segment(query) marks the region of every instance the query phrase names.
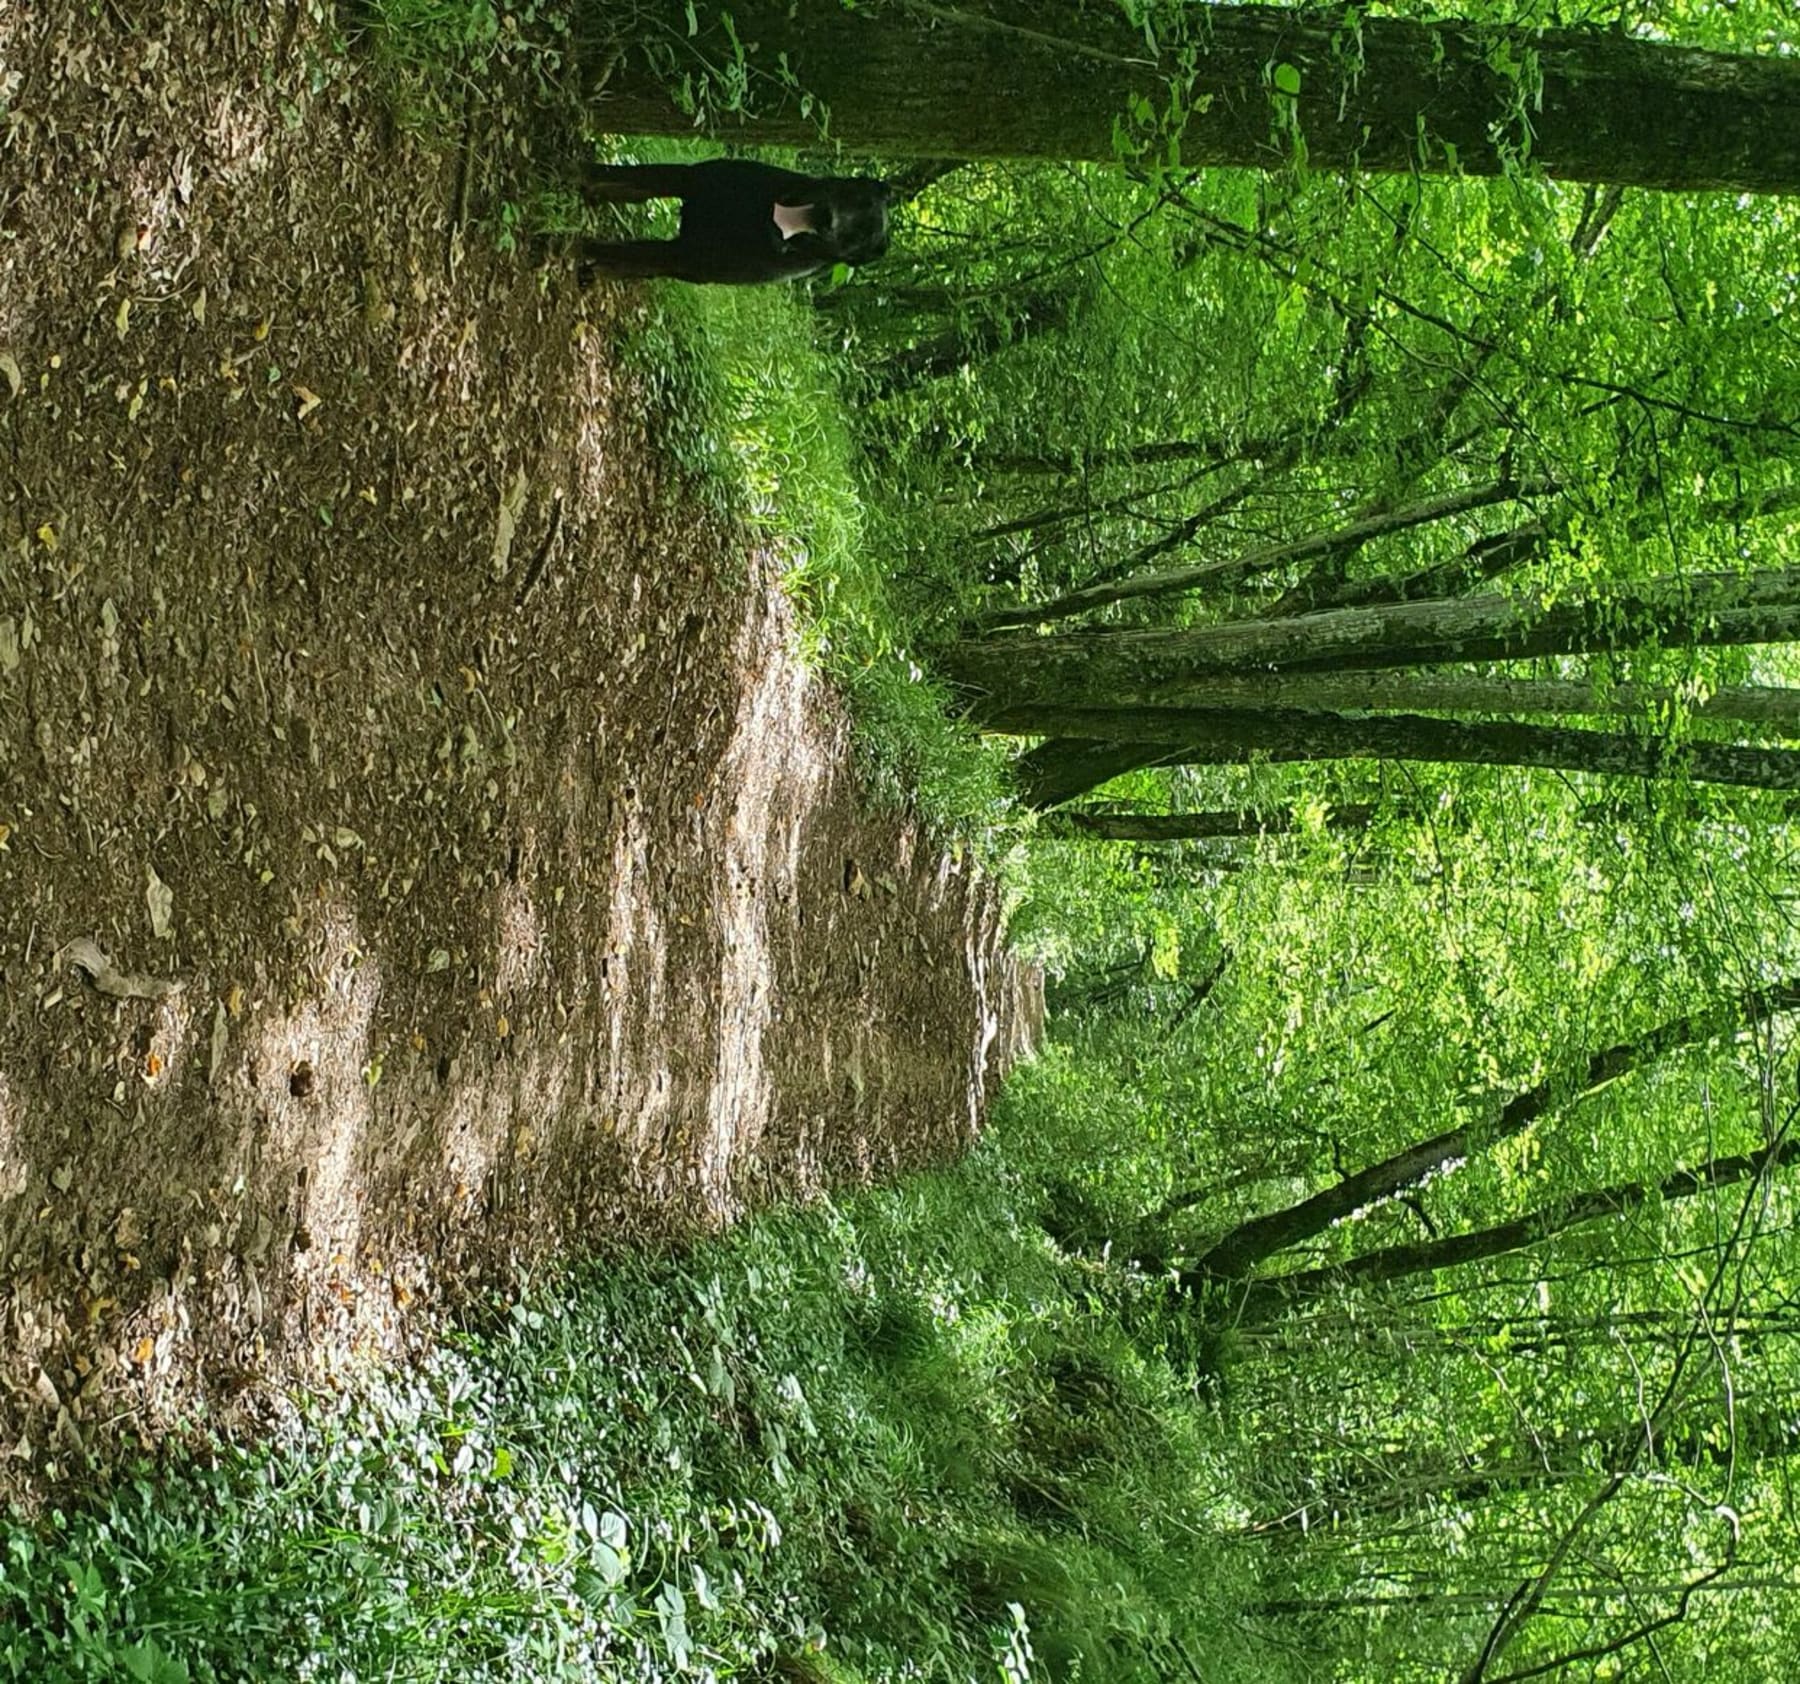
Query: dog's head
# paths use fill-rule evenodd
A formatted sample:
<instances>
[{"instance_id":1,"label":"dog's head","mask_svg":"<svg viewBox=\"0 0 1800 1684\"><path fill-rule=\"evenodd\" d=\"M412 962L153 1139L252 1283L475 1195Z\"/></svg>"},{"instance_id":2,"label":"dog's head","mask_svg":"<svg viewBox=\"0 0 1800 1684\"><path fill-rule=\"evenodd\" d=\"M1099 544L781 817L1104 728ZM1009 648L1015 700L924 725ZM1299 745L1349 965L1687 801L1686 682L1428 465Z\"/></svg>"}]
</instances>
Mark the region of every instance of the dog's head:
<instances>
[{"instance_id":1,"label":"dog's head","mask_svg":"<svg viewBox=\"0 0 1800 1684\"><path fill-rule=\"evenodd\" d=\"M829 190L814 209L815 227L829 245L837 261L852 265L872 262L886 252L889 235L889 209L895 198L894 189L884 181L868 178L836 178L829 183Z\"/></svg>"}]
</instances>

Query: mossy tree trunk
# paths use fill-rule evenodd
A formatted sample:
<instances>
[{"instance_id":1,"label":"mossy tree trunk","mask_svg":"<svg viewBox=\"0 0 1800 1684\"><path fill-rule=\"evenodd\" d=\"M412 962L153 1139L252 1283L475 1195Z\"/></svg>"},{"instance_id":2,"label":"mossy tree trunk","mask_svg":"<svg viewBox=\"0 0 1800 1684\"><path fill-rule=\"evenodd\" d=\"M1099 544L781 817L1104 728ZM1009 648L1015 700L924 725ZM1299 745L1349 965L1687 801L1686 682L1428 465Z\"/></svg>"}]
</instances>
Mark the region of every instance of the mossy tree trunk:
<instances>
[{"instance_id":1,"label":"mossy tree trunk","mask_svg":"<svg viewBox=\"0 0 1800 1684\"><path fill-rule=\"evenodd\" d=\"M616 133L692 134L696 109L719 132L743 129L772 144L817 144L824 114L827 138L853 149L903 155L1111 160L1127 113L1155 114L1137 133L1157 158L1168 156L1159 125L1176 113L1180 164L1276 168L1291 162L1299 136L1311 167L1497 174L1518 159L1557 177L1660 188L1800 192L1800 59L1712 53L1586 30L1530 30L1364 16L1353 31L1321 16L1268 7L1193 6L1184 32L1148 39L1112 0L975 0L956 6L924 0L865 0L851 12L832 0L746 0L698 6L699 30L689 35L686 8L666 1L629 13L589 1L578 26L597 128Z\"/></svg>"}]
</instances>

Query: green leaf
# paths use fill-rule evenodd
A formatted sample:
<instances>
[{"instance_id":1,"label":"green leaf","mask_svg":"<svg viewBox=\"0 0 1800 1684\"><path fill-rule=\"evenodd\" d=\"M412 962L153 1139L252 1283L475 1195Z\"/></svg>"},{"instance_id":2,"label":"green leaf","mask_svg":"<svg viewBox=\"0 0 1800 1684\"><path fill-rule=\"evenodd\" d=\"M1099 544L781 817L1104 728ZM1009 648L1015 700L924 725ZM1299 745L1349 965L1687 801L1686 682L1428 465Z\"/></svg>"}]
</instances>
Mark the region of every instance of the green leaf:
<instances>
[{"instance_id":1,"label":"green leaf","mask_svg":"<svg viewBox=\"0 0 1800 1684\"><path fill-rule=\"evenodd\" d=\"M144 1684L189 1684L191 1675L186 1663L168 1654L152 1639L146 1638L117 1651L115 1656L123 1665L130 1677Z\"/></svg>"}]
</instances>

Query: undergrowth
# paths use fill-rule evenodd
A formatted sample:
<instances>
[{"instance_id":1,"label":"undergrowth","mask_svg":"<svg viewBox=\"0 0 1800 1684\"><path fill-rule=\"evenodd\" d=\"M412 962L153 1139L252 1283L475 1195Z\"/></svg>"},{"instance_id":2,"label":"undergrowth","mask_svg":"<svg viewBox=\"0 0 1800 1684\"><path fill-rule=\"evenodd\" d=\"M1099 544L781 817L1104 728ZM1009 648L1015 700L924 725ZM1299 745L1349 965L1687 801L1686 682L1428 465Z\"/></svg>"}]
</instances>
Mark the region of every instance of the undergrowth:
<instances>
[{"instance_id":1,"label":"undergrowth","mask_svg":"<svg viewBox=\"0 0 1800 1684\"><path fill-rule=\"evenodd\" d=\"M997 1152L987 1148L959 1169L834 1207L768 1216L681 1259L622 1259L540 1287L407 1377L370 1377L310 1412L304 1430L269 1448L218 1449L169 1469L126 1476L89 1506L11 1520L0 1555L0 1677L21 1680L634 1680L771 1677L859 1680L1154 1679L1177 1675L1197 1643L1213 1658L1205 1677L1228 1678L1217 1634L1194 1630L1194 1608L1233 1600L1232 1560L1212 1552L1205 1595L1194 1594L1195 1540L1218 1529L1204 1485L1218 1469L1209 1418L1094 1298L1086 1272L1050 1246Z\"/></svg>"},{"instance_id":2,"label":"undergrowth","mask_svg":"<svg viewBox=\"0 0 1800 1684\"><path fill-rule=\"evenodd\" d=\"M909 653L909 629L889 589L890 555L885 540L870 531L871 513L862 483L863 467L845 412L839 363L820 343L820 325L803 288L700 288L666 284L654 290L641 323L619 347L664 416L663 442L725 511L745 523L777 558L785 591L800 609L804 650L849 696L864 767L889 799L915 798L929 817L957 829L990 823L1008 807L1002 762L952 719L948 697Z\"/></svg>"}]
</instances>

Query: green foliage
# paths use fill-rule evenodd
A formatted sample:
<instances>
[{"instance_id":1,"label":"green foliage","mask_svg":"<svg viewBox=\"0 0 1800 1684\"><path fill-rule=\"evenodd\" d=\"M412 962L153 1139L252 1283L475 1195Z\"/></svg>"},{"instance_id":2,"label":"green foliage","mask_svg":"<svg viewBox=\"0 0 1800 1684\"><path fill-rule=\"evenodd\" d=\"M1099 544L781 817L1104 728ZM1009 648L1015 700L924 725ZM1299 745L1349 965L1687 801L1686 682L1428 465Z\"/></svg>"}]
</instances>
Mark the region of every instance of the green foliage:
<instances>
[{"instance_id":1,"label":"green foliage","mask_svg":"<svg viewBox=\"0 0 1800 1684\"><path fill-rule=\"evenodd\" d=\"M831 1680L983 1678L1022 1642L1037 1653L1040 1678L1153 1679L1169 1642L1224 1643L1210 1624L1240 1591L1222 1571L1200 1607L1190 1595L1189 1538L1211 1524L1209 1423L1155 1361L1142 1358L1031 1221L1031 1194L989 1151L959 1171L833 1209L767 1218L682 1260L616 1262L546 1286L409 1377L365 1379L267 1450L218 1450L124 1478L93 1505L10 1522L0 1588L0 1677L23 1679L462 1678L652 1679L742 1676L779 1654L782 1676Z\"/></svg>"},{"instance_id":2,"label":"green foliage","mask_svg":"<svg viewBox=\"0 0 1800 1684\"><path fill-rule=\"evenodd\" d=\"M562 110L576 91L568 86L570 8L566 0L447 0L357 0L352 12L363 20L370 55L389 96L402 115L420 129L454 139L458 113L472 93L489 91L496 80L515 84L525 97Z\"/></svg>"},{"instance_id":3,"label":"green foliage","mask_svg":"<svg viewBox=\"0 0 1800 1684\"><path fill-rule=\"evenodd\" d=\"M1059 1044L1012 1082L1004 1150L1046 1236L1082 1269L1106 1320L1060 1325L1034 1390L1007 1390L1007 1424L980 1412L982 1368L944 1369L916 1304L859 1323L860 1349L883 1359L894 1415L963 1424L888 1472L900 1489L967 1491L1007 1441L1008 1524L971 1528L941 1561L958 1605L992 1624L1023 1598L1037 1659L1083 1676L1123 1676L1116 1629L1096 1638L1090 1546L1168 1504L1158 1474L1222 1455L1236 1513L1209 1537L1273 1549L1261 1594L1240 1593L1249 1629L1303 1671L1355 1680L1435 1678L1479 1652L1508 1600L1573 1536L1590 1553L1508 1651L1519 1668L1620 1639L1651 1618L1669 1675L1702 1679L1717 1654L1772 1680L1793 1620L1778 1597L1757 1602L1762 1650L1740 1640L1722 1597L1681 1610L1684 1586L1738 1558L1785 1560L1793 1533L1768 1420L1723 1410L1722 1397L1790 1398L1800 1367L1779 1303L1793 1260L1782 1191L1646 1199L1562 1229L1556 1215L1583 1194L1642 1187L1782 1138L1791 1073L1780 1033L1685 1048L1334 1222L1256 1267L1262 1280L1541 1218L1545 1237L1358 1293L1321 1290L1284 1317L1242 1318L1231 1288L1174 1305L1163 1283L1249 1219L1290 1209L1351 1173L1491 1112L1544 1076L1753 983L1796 973L1791 815L1782 796L1370 761L1139 771L1106 790L1116 811L1260 810L1271 829L1170 848L1036 838L1009 855L1017 939L1050 966ZM1780 327L1793 307L1789 207L1592 196L1551 185L1214 179L1178 184L1187 207L1140 219L1157 190L1091 170L958 169L920 200L905 255L828 298L824 312L864 384L853 435L880 476L864 482L859 544L884 558L911 644L929 653L973 613L1105 579L1208 507L1214 510L1161 564L1232 558L1504 472L1556 479L1556 535L1500 585L1562 591L1687 569L1792 565L1796 532L1788 428L1800 372ZM1098 624L1208 624L1265 611L1299 586L1370 586L1436 566L1541 511L1496 505L1356 547L1325 575L1298 563L1161 604L1102 609ZM1589 664L1593 683L1668 685L1678 699L1626 726L1678 738L1718 732L1679 697L1793 676L1790 649L1691 649L1674 640ZM1196 1448L1132 1390L1136 1373L1218 1400L1221 1437ZM1350 802L1374 812L1345 830L1326 822ZM1152 1598L1168 1614L1193 1588Z\"/></svg>"}]
</instances>

